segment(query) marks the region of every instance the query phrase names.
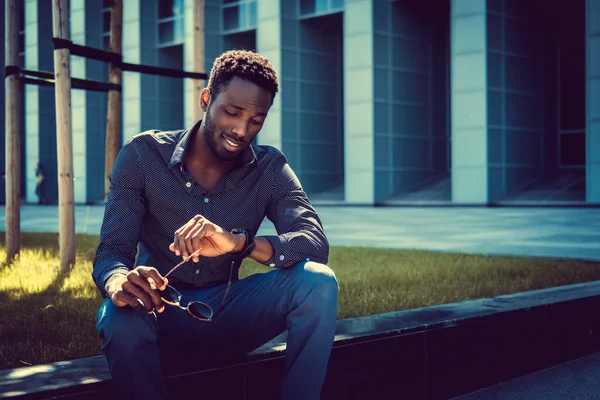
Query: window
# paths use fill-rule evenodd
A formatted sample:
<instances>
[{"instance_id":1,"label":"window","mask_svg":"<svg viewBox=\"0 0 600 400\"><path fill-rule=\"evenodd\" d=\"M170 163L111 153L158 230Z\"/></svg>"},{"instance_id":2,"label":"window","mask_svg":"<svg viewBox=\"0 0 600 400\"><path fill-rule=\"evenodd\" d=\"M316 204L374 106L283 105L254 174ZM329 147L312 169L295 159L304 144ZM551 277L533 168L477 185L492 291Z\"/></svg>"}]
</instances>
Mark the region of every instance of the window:
<instances>
[{"instance_id":1,"label":"window","mask_svg":"<svg viewBox=\"0 0 600 400\"><path fill-rule=\"evenodd\" d=\"M300 15L306 15L321 14L325 13L341 11L344 5L344 0L300 0Z\"/></svg>"},{"instance_id":2,"label":"window","mask_svg":"<svg viewBox=\"0 0 600 400\"><path fill-rule=\"evenodd\" d=\"M581 132L574 132L560 135L560 161L561 167L585 167L586 151L586 144L585 131Z\"/></svg>"},{"instance_id":3,"label":"window","mask_svg":"<svg viewBox=\"0 0 600 400\"><path fill-rule=\"evenodd\" d=\"M183 24L184 0L159 0L158 5L158 40L159 46L163 47L181 44L183 43L184 30Z\"/></svg>"},{"instance_id":4,"label":"window","mask_svg":"<svg viewBox=\"0 0 600 400\"><path fill-rule=\"evenodd\" d=\"M582 168L586 162L586 130L586 94L585 71L585 46L586 42L585 23L585 4L578 3L561 14L561 24L559 28L558 59L557 58L558 75L559 105L559 167Z\"/></svg>"},{"instance_id":5,"label":"window","mask_svg":"<svg viewBox=\"0 0 600 400\"><path fill-rule=\"evenodd\" d=\"M111 19L110 4L110 0L103 0L102 17L102 31L103 49L108 51L110 48L110 23Z\"/></svg>"},{"instance_id":6,"label":"window","mask_svg":"<svg viewBox=\"0 0 600 400\"><path fill-rule=\"evenodd\" d=\"M256 28L257 13L256 8L256 0L223 0L223 30L229 32L233 31L237 32L251 30Z\"/></svg>"},{"instance_id":7,"label":"window","mask_svg":"<svg viewBox=\"0 0 600 400\"><path fill-rule=\"evenodd\" d=\"M24 69L25 65L25 24L24 5L24 1L18 1L19 9L19 16L18 39L18 52L19 66Z\"/></svg>"}]
</instances>

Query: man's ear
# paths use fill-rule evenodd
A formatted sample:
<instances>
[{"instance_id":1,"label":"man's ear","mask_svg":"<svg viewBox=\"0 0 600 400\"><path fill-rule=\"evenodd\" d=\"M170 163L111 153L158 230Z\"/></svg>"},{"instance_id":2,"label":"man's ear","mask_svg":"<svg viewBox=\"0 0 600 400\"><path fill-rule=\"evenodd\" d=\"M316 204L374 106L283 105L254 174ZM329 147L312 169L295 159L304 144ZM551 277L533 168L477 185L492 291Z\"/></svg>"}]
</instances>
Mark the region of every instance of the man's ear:
<instances>
[{"instance_id":1,"label":"man's ear","mask_svg":"<svg viewBox=\"0 0 600 400\"><path fill-rule=\"evenodd\" d=\"M200 106L201 108L204 113L207 111L209 102L210 102L210 92L208 88L204 88L201 92L200 101Z\"/></svg>"}]
</instances>

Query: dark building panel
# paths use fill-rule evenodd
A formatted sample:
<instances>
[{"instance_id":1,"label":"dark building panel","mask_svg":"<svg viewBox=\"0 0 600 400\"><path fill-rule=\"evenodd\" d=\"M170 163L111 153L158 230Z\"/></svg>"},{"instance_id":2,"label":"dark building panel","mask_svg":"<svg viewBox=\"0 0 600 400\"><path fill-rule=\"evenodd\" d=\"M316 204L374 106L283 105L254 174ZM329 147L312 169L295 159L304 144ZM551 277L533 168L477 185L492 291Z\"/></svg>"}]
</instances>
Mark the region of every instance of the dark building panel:
<instances>
[{"instance_id":1,"label":"dark building panel","mask_svg":"<svg viewBox=\"0 0 600 400\"><path fill-rule=\"evenodd\" d=\"M344 183L343 84L343 16L336 7L323 9L318 8L319 4L313 4L312 8L302 8L298 16L288 7L282 21L282 69L279 74L282 87L282 150L308 193L323 199L340 194ZM286 2L281 4L285 8Z\"/></svg>"},{"instance_id":2,"label":"dark building panel","mask_svg":"<svg viewBox=\"0 0 600 400\"><path fill-rule=\"evenodd\" d=\"M449 1L432 3L408 0L393 2L375 0L374 5L374 76L375 180L375 201L418 200L450 200L450 191L431 190L440 180L449 179L449 121L448 117L449 89Z\"/></svg>"}]
</instances>

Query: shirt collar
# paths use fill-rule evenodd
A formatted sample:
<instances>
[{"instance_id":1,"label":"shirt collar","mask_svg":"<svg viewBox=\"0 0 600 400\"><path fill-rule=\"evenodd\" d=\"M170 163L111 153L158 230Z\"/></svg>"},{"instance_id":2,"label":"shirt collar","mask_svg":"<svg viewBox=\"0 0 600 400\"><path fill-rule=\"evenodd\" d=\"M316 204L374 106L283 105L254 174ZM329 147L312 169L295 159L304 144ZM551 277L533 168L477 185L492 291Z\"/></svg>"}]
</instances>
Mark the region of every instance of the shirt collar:
<instances>
[{"instance_id":1,"label":"shirt collar","mask_svg":"<svg viewBox=\"0 0 600 400\"><path fill-rule=\"evenodd\" d=\"M191 127L183 131L179 139L176 144L170 160L169 167L172 167L178 164L183 162L185 153L190 140L192 134L197 131L200 125L201 121L200 119Z\"/></svg>"},{"instance_id":2,"label":"shirt collar","mask_svg":"<svg viewBox=\"0 0 600 400\"><path fill-rule=\"evenodd\" d=\"M257 161L257 157L255 149L253 144L250 144L245 150L243 154L242 155L243 165L244 167L252 164L256 161Z\"/></svg>"},{"instance_id":3,"label":"shirt collar","mask_svg":"<svg viewBox=\"0 0 600 400\"><path fill-rule=\"evenodd\" d=\"M177 143L176 144L169 163L169 168L183 162L185 153L187 149L191 136L197 132L201 123L201 119L192 126L183 131ZM257 159L256 151L251 143L244 151L242 155L243 167L253 164Z\"/></svg>"}]
</instances>

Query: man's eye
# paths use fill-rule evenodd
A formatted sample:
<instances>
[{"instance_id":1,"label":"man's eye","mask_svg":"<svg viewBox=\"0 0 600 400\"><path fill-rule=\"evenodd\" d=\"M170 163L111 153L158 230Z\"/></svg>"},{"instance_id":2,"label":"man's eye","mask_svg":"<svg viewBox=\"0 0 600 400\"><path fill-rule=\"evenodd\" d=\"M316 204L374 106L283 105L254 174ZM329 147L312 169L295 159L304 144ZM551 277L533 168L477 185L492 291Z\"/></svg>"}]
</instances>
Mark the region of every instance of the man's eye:
<instances>
[{"instance_id":1,"label":"man's eye","mask_svg":"<svg viewBox=\"0 0 600 400\"><path fill-rule=\"evenodd\" d=\"M250 120L256 125L260 125L264 122L262 120L258 121L253 119L254 120Z\"/></svg>"},{"instance_id":2,"label":"man's eye","mask_svg":"<svg viewBox=\"0 0 600 400\"><path fill-rule=\"evenodd\" d=\"M225 113L230 116L235 116L238 114L234 113L233 113L227 110L225 110Z\"/></svg>"}]
</instances>

